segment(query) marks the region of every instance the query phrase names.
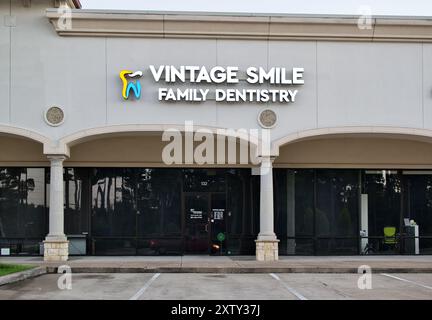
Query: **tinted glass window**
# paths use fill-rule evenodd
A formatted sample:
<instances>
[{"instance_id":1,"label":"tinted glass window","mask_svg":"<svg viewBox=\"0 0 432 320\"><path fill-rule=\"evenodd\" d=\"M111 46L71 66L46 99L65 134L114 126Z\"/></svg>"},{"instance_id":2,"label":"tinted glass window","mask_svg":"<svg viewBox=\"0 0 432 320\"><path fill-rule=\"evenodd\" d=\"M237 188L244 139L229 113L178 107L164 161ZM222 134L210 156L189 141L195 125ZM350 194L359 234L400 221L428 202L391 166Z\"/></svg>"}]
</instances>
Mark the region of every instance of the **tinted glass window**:
<instances>
[{"instance_id":1,"label":"tinted glass window","mask_svg":"<svg viewBox=\"0 0 432 320\"><path fill-rule=\"evenodd\" d=\"M314 170L308 169L302 170L274 169L275 222L275 231L280 242L280 254L356 254L358 250L359 185L359 170Z\"/></svg>"},{"instance_id":2,"label":"tinted glass window","mask_svg":"<svg viewBox=\"0 0 432 320\"><path fill-rule=\"evenodd\" d=\"M316 183L317 202L316 207L316 236L345 237L358 237L359 188L359 172L355 170L317 170Z\"/></svg>"},{"instance_id":3,"label":"tinted glass window","mask_svg":"<svg viewBox=\"0 0 432 320\"><path fill-rule=\"evenodd\" d=\"M364 193L368 195L368 235L371 237L384 237L384 227L395 227L397 232L399 232L401 205L401 180L400 176L396 171L382 170L376 171L366 170L363 177L364 183Z\"/></svg>"},{"instance_id":4,"label":"tinted glass window","mask_svg":"<svg viewBox=\"0 0 432 320\"><path fill-rule=\"evenodd\" d=\"M90 195L89 174L88 175L89 170L85 168L64 168L64 214L65 234L68 235L87 233L89 230L88 223L89 215L88 215Z\"/></svg>"},{"instance_id":5,"label":"tinted glass window","mask_svg":"<svg viewBox=\"0 0 432 320\"><path fill-rule=\"evenodd\" d=\"M227 192L227 205L229 209L228 213L228 230L232 236L236 235L240 235L244 233L250 232L251 218L248 218L245 212L246 208L245 194L246 190L245 191L249 179L242 174L244 172L237 170L231 170L227 174Z\"/></svg>"},{"instance_id":6,"label":"tinted glass window","mask_svg":"<svg viewBox=\"0 0 432 320\"><path fill-rule=\"evenodd\" d=\"M419 227L419 236L432 236L432 174L427 175L411 174L406 174L404 177L406 182L405 185L405 194L406 204L404 217L415 221Z\"/></svg>"},{"instance_id":7,"label":"tinted glass window","mask_svg":"<svg viewBox=\"0 0 432 320\"><path fill-rule=\"evenodd\" d=\"M126 237L135 236L136 232L136 190L137 178L134 169L110 168L93 169L91 177L91 192L92 232L93 236L121 236Z\"/></svg>"},{"instance_id":8,"label":"tinted glass window","mask_svg":"<svg viewBox=\"0 0 432 320\"><path fill-rule=\"evenodd\" d=\"M402 245L403 254L415 254L417 250L421 254L432 254L432 172L428 171L403 171L404 188L403 186L404 201L403 218L413 220L417 226L404 226L403 233L406 237ZM418 228L418 235L421 238L412 238L416 236L416 228Z\"/></svg>"},{"instance_id":9,"label":"tinted glass window","mask_svg":"<svg viewBox=\"0 0 432 320\"><path fill-rule=\"evenodd\" d=\"M47 224L45 206L45 168L0 168L0 238L34 238L43 239L47 233Z\"/></svg>"},{"instance_id":10,"label":"tinted glass window","mask_svg":"<svg viewBox=\"0 0 432 320\"><path fill-rule=\"evenodd\" d=\"M138 229L139 236L160 235L181 235L181 171L168 169L137 169L137 191Z\"/></svg>"},{"instance_id":11,"label":"tinted glass window","mask_svg":"<svg viewBox=\"0 0 432 320\"><path fill-rule=\"evenodd\" d=\"M295 179L294 186L295 192L294 196L295 202L294 206L295 210L295 235L300 237L311 236L313 235L314 207L314 174L313 170L295 170ZM292 206L292 203L288 202L288 204Z\"/></svg>"}]
</instances>

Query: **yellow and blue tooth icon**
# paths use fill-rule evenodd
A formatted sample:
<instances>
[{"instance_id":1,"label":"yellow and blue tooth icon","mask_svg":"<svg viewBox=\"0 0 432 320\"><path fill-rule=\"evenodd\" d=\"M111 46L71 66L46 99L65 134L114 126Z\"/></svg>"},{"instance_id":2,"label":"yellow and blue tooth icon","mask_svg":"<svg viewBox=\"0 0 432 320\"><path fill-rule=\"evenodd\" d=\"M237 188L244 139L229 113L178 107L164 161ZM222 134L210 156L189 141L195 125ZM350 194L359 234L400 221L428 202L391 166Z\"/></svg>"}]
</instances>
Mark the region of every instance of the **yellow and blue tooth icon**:
<instances>
[{"instance_id":1,"label":"yellow and blue tooth icon","mask_svg":"<svg viewBox=\"0 0 432 320\"><path fill-rule=\"evenodd\" d=\"M135 71L135 72L128 70L122 70L119 75L121 80L123 84L122 95L125 100L128 100L130 95L130 91L132 90L134 94L136 99L140 99L141 95L141 85L138 79L142 77L143 73L142 71ZM133 79L137 79L134 82Z\"/></svg>"}]
</instances>

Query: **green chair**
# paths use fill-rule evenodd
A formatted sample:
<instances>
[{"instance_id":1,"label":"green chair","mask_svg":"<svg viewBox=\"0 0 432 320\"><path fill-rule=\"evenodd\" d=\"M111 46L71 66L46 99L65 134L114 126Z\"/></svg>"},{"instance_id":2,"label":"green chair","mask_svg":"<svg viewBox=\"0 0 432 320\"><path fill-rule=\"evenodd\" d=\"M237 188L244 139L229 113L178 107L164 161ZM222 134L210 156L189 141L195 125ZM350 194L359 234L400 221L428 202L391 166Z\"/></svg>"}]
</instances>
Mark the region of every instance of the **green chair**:
<instances>
[{"instance_id":1,"label":"green chair","mask_svg":"<svg viewBox=\"0 0 432 320\"><path fill-rule=\"evenodd\" d=\"M396 227L384 227L384 244L387 245L392 246L396 246L397 242L396 233Z\"/></svg>"}]
</instances>

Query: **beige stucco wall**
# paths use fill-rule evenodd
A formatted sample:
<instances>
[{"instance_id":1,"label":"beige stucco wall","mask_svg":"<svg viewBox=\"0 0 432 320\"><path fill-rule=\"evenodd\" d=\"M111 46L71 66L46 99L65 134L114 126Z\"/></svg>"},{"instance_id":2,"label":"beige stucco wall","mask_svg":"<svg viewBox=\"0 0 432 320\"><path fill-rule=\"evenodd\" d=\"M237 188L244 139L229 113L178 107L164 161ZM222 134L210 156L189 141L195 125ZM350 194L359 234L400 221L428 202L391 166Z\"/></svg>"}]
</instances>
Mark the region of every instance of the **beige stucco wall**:
<instances>
[{"instance_id":1,"label":"beige stucco wall","mask_svg":"<svg viewBox=\"0 0 432 320\"><path fill-rule=\"evenodd\" d=\"M347 168L432 168L432 144L425 142L398 139L378 138L325 138L302 141L286 145L280 148L280 155L275 160L275 166L292 167L296 168L301 167Z\"/></svg>"},{"instance_id":2,"label":"beige stucco wall","mask_svg":"<svg viewBox=\"0 0 432 320\"><path fill-rule=\"evenodd\" d=\"M45 155L43 155L43 145L40 143L25 139L4 135L0 135L0 166L50 166Z\"/></svg>"},{"instance_id":3,"label":"beige stucco wall","mask_svg":"<svg viewBox=\"0 0 432 320\"><path fill-rule=\"evenodd\" d=\"M432 144L425 141L419 141L402 139L369 137L333 137L329 138L310 139L285 145L280 148L280 155L276 158L274 163L275 167L287 167L298 168L302 167L345 168L432 168ZM148 135L146 136L119 136L93 140L81 143L71 148L71 157L65 161L65 166L113 166L117 167L128 166L164 166L161 157L163 147L168 143L161 141L161 135ZM3 135L0 138L0 166L50 166L43 152L43 144L26 139ZM252 165L237 165L238 166L247 167ZM236 165L228 165L232 168Z\"/></svg>"},{"instance_id":4,"label":"beige stucco wall","mask_svg":"<svg viewBox=\"0 0 432 320\"><path fill-rule=\"evenodd\" d=\"M155 166L153 167L166 166L162 160L162 155L163 149L169 142L162 141L161 135L158 134L144 135L129 135L113 136L87 141L71 147L70 154L70 158L65 161L65 166L90 166L113 167L126 167L124 166L136 167ZM231 167L249 167L252 165L244 164L244 165L239 164L235 165L228 165ZM225 151L225 155L228 156L228 143L226 139ZM240 147L237 143L237 159L240 159L239 155ZM181 166L192 167L197 165L179 165L173 164L172 166ZM205 165L205 167L211 167L218 166L217 164ZM201 142L194 142L194 148ZM183 141L183 157L184 155L184 139ZM216 142L214 142L215 151L217 147Z\"/></svg>"}]
</instances>

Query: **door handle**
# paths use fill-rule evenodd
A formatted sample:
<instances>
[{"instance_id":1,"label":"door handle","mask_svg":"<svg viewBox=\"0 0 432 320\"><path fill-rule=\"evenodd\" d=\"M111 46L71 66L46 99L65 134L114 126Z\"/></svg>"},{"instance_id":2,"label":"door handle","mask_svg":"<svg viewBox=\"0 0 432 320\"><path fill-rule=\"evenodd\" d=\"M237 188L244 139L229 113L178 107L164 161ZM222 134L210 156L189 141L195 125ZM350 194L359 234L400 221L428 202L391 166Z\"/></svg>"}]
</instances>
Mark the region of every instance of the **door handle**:
<instances>
[{"instance_id":1,"label":"door handle","mask_svg":"<svg viewBox=\"0 0 432 320\"><path fill-rule=\"evenodd\" d=\"M208 232L208 224L209 223L205 224L205 231Z\"/></svg>"}]
</instances>

